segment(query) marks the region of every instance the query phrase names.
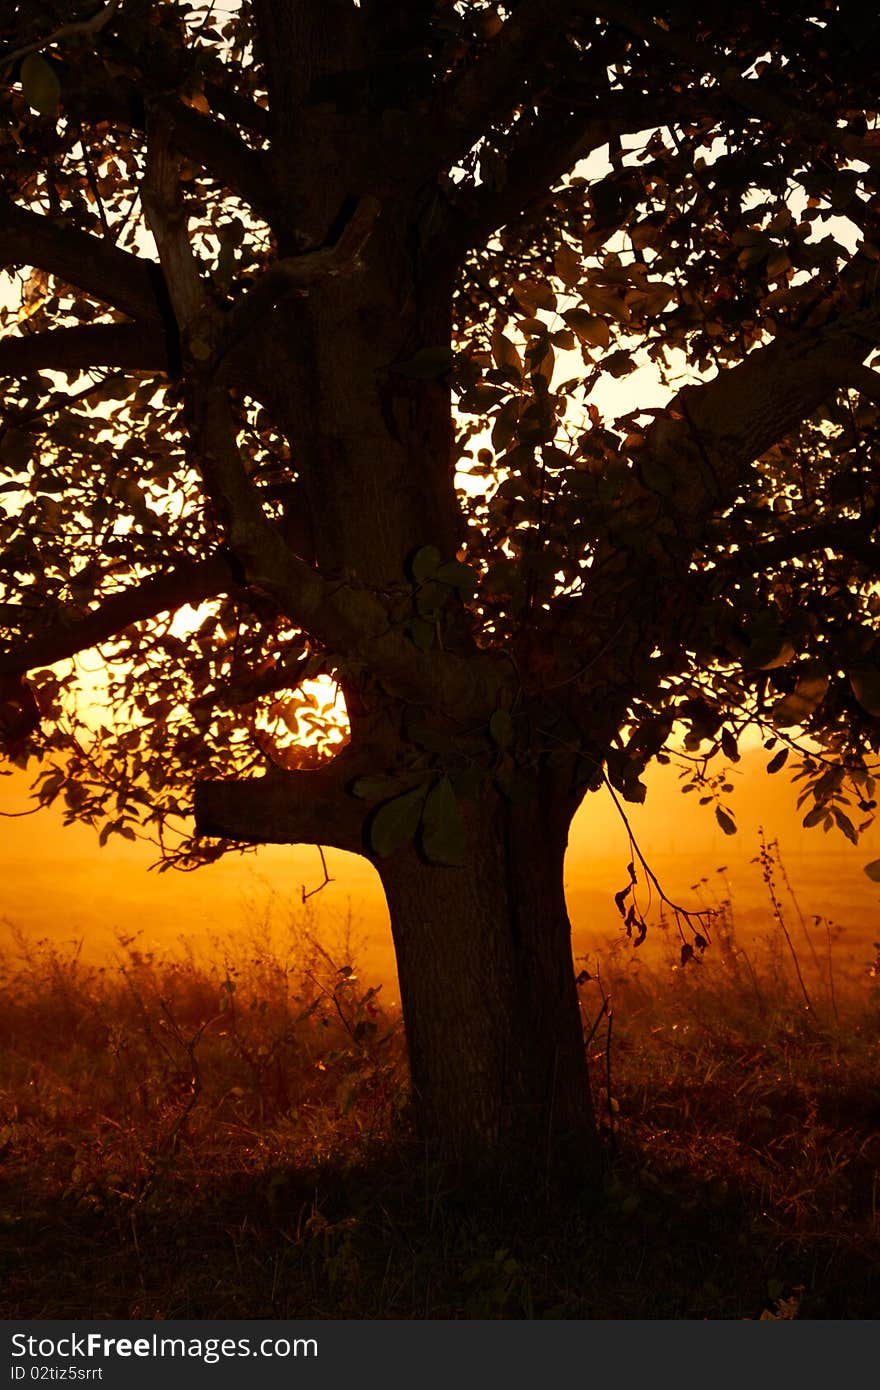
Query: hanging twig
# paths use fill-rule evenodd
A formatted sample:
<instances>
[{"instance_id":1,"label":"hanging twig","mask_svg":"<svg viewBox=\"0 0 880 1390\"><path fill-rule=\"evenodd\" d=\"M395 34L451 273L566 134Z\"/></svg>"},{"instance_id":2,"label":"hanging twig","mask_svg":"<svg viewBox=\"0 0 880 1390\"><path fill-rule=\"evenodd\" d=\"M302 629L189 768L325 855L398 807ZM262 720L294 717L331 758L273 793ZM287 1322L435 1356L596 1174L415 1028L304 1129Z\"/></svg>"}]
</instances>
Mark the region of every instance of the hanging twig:
<instances>
[{"instance_id":1,"label":"hanging twig","mask_svg":"<svg viewBox=\"0 0 880 1390\"><path fill-rule=\"evenodd\" d=\"M303 905L310 898L318 894L327 886L334 881L328 872L324 851L321 845L316 846L320 857L323 873L323 880L317 887L312 889L307 892L305 885L301 885L301 898Z\"/></svg>"}]
</instances>

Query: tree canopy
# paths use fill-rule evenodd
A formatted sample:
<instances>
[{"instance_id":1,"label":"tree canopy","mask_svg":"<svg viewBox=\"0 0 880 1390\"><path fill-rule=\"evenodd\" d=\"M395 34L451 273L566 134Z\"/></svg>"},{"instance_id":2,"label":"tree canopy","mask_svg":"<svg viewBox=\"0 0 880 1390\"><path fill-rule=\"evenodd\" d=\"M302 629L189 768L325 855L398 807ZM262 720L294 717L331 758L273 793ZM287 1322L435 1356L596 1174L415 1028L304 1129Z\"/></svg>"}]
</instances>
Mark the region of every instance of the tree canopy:
<instances>
[{"instance_id":1,"label":"tree canopy","mask_svg":"<svg viewBox=\"0 0 880 1390\"><path fill-rule=\"evenodd\" d=\"M188 868L237 840L301 839L386 855L416 839L428 862L458 863L465 829L459 807L488 782L512 799L538 762L564 762L581 793L607 782L623 800L642 800L649 761L679 757L729 833L736 827L724 773L750 724L765 736L770 772L794 770L807 824L838 828L853 840L873 816L880 721L878 612L880 375L869 365L880 344L876 58L880 24L862 5L718 0L711 6L580 0L421 0L65 3L17 4L1 25L0 262L4 267L0 531L2 724L7 755L35 769L37 795L110 834L154 833L168 861ZM391 441L407 438L407 472L375 469L376 515L368 468L339 486L326 416L359 398L368 373ZM342 320L380 246L414 324L398 342L376 307L359 308L361 329L389 353L364 367ZM79 721L67 658L96 646L106 663L107 718L96 729ZM307 679L338 678L367 738L328 727ZM392 752L369 722L373 689L397 700L405 735ZM326 301L327 341L318 341L301 305ZM199 839L190 835L193 787L204 788ZM418 402L422 448L406 436ZM300 773L295 792L276 771Z\"/></svg>"}]
</instances>

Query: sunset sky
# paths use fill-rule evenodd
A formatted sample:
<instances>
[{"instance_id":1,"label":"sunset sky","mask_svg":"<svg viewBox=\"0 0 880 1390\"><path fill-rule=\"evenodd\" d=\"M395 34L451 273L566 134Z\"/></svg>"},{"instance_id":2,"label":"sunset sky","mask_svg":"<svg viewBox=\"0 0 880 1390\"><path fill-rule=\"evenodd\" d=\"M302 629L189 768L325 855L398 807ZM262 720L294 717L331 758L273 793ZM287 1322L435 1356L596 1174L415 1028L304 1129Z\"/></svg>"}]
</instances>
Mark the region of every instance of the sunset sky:
<instances>
[{"instance_id":1,"label":"sunset sky","mask_svg":"<svg viewBox=\"0 0 880 1390\"><path fill-rule=\"evenodd\" d=\"M232 855L193 874L148 871L156 856L155 846L113 839L101 850L95 832L83 825L64 827L59 809L1 822L2 934L11 941L12 929L62 942L82 940L86 955L101 955L112 949L116 933L142 932L143 947L175 947L181 939L199 946L252 927L269 911L277 928L302 918L301 893L318 887L323 877L318 851L311 847L265 846L252 855ZM823 915L844 929L838 949L856 965L868 957L880 923L880 889L863 874L863 865L880 855L880 830L875 826L855 848L839 834L802 829L792 784L781 774L769 778L763 770L768 754L754 749L732 773L737 790L729 800L740 827L737 836L724 836L709 807L699 807L697 795L682 795L676 770L656 767L648 776L649 794L646 805L625 807L641 848L667 893L685 906L703 906L724 896L729 882L742 928L763 931L770 924L767 897L755 859L759 848L758 827L779 840L783 858L805 916ZM622 935L612 895L626 883L629 852L626 831L606 792L589 796L575 822L568 854L566 878L575 953ZM316 921L333 946L349 911L363 969L395 988L394 962L386 911L376 874L366 860L329 849L326 860L333 882L312 899ZM0 781L0 810L10 813L29 809L27 775L16 772Z\"/></svg>"}]
</instances>

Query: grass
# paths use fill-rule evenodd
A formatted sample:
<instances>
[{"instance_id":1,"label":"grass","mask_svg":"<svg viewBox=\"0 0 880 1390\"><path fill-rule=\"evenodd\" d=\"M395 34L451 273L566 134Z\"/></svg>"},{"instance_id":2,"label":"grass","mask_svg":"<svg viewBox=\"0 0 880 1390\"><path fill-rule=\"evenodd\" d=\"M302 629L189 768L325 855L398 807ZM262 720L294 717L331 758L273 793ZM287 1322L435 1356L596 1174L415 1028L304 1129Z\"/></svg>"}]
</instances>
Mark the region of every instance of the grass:
<instances>
[{"instance_id":1,"label":"grass","mask_svg":"<svg viewBox=\"0 0 880 1390\"><path fill-rule=\"evenodd\" d=\"M1 1149L4 1199L0 1230L0 1315L6 1318L182 1317L517 1318L867 1318L880 1308L880 994L870 960L852 977L837 972L833 932L800 914L773 847L764 847L771 906L765 938L741 944L731 903L721 901L711 947L702 960L681 968L677 937L661 920L640 953L620 940L588 959L581 991L591 1066L609 1159L602 1189L573 1197L502 1194L476 1202L447 1186L443 1172L421 1151L407 1129L405 1048L399 1019L356 974L351 941L318 945L307 921L279 932L268 922L205 953L152 954L132 939L120 940L116 961L98 967L48 944L18 941L0 964Z\"/></svg>"}]
</instances>

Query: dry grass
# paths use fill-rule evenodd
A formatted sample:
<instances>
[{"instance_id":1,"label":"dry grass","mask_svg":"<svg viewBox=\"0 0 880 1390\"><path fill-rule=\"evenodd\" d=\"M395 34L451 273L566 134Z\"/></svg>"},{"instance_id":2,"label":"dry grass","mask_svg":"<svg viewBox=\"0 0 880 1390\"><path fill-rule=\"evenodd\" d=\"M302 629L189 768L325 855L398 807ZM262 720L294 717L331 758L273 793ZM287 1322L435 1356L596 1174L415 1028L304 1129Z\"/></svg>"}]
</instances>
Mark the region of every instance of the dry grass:
<instances>
[{"instance_id":1,"label":"dry grass","mask_svg":"<svg viewBox=\"0 0 880 1390\"><path fill-rule=\"evenodd\" d=\"M319 946L308 922L278 932L267 922L205 956L146 954L134 939L120 942L116 961L99 968L44 944L17 943L0 965L0 1037L4 1208L0 1241L4 1317L773 1317L870 1317L880 1305L880 1070L878 1066L880 995L868 960L853 978L836 977L833 944L818 919L787 920L777 893L765 940L743 948L729 903L721 911L709 952L683 968L670 928L656 927L646 957L620 942L586 963L591 977L581 985L585 1020L593 1028L605 993L613 1018L602 1013L588 1049L610 1158L603 1190L521 1201L513 1192L480 1197L450 1189L443 1174L407 1135L405 1050L399 1021L355 974L350 940Z\"/></svg>"}]
</instances>

